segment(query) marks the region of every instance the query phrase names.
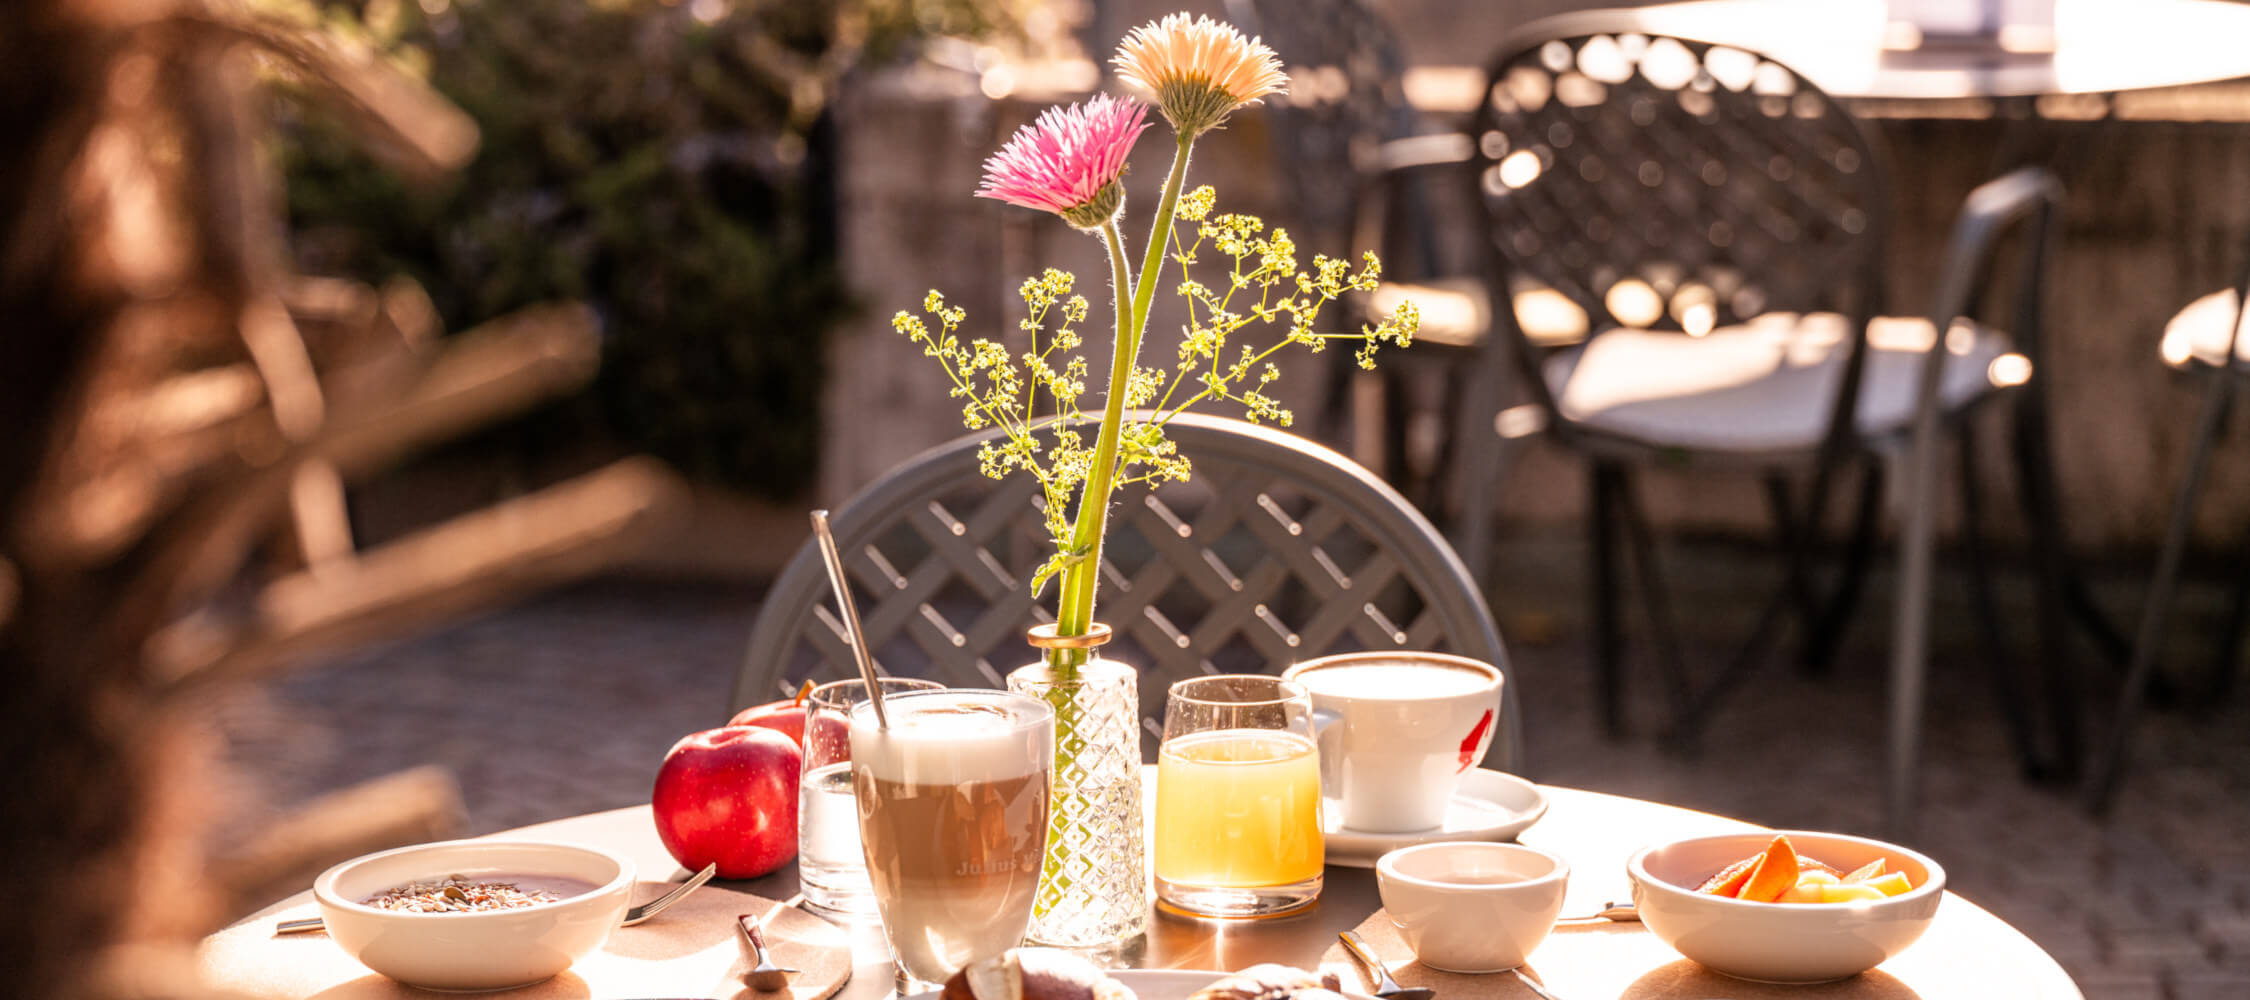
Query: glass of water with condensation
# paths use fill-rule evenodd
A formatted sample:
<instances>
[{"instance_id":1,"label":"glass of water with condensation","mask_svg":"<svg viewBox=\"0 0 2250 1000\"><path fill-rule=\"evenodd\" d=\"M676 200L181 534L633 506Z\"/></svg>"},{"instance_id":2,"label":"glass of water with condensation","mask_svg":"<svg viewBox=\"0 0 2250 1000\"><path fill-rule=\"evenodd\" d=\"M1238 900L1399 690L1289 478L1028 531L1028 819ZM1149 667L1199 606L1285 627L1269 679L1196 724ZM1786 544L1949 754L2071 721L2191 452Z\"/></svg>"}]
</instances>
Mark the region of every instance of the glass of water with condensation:
<instances>
[{"instance_id":1,"label":"glass of water with condensation","mask_svg":"<svg viewBox=\"0 0 2250 1000\"><path fill-rule=\"evenodd\" d=\"M866 684L857 678L826 683L814 688L808 696L800 798L799 865L802 896L809 907L831 917L870 921L878 916L862 846L852 772L848 722L851 708L869 697ZM907 678L879 678L885 695L942 688L937 682Z\"/></svg>"}]
</instances>

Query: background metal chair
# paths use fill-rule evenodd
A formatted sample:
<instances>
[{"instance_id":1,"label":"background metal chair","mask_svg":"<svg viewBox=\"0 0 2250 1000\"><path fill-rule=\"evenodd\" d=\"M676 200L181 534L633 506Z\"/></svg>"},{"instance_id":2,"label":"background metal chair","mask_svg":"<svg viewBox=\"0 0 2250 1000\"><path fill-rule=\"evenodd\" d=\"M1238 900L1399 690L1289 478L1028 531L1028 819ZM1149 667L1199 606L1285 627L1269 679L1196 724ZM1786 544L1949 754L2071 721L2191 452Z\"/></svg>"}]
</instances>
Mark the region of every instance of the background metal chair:
<instances>
[{"instance_id":1,"label":"background metal chair","mask_svg":"<svg viewBox=\"0 0 2250 1000\"><path fill-rule=\"evenodd\" d=\"M1556 441L1588 459L1595 681L1612 734L1623 730L1622 548L1629 547L1673 710L1671 737L1689 742L1723 696L1761 662L1791 616L1800 621L1805 665L1829 663L1859 595L1880 518L1884 457L1910 429L1924 358L1941 358L1938 406L1953 416L2037 367L2005 333L1973 323L1881 316L1885 240L1891 212L1884 158L1862 123L1790 68L1741 49L1614 28L1599 14L1550 21L1552 30L1509 40L1488 70L1486 95L1473 122L1475 194L1484 212L1490 295L1497 301L1533 284L1567 297L1590 317L1593 333L1581 344L1554 350L1528 336L1506 308L1495 315L1510 349L1484 354L1478 385L1517 384ZM1787 562L1787 578L1740 652L1705 685L1693 685L1681 657L1650 530L1633 491L1634 470L1651 465L1707 468L1761 476ZM1859 475L1851 538L1831 583L1817 580L1819 542L1832 491L1855 465ZM2009 671L1993 659L2002 705L2026 761L2041 759ZM1489 511L1497 448L1488 430L1469 473L1470 512ZM1979 606L1991 606L1980 537L1966 533ZM1962 483L1973 526L1978 501L1971 478ZM1975 464L1969 435L1957 435L1967 467Z\"/></svg>"},{"instance_id":2,"label":"background metal chair","mask_svg":"<svg viewBox=\"0 0 2250 1000\"><path fill-rule=\"evenodd\" d=\"M1349 301L1344 324L1371 321L1410 297L1422 311L1415 351L1389 358L1375 375L1360 372L1347 353L1336 353L1323 410L1323 433L1342 439L1348 428L1353 450L1430 511L1437 511L1454 443L1449 436L1462 395L1462 353L1489 340L1490 310L1467 248L1471 232L1443 222L1444 174L1424 169L1458 163L1467 156L1467 137L1424 119L1404 95L1406 60L1396 30L1371 0L1226 0L1229 19L1273 48L1291 73L1291 92L1260 106L1285 204L1274 220L1289 227L1301 246L1333 255L1373 248L1384 260L1386 282L1374 295ZM1447 384L1441 405L1410 413L1417 385ZM1355 382L1382 388L1379 407L1351 391ZM1416 420L1428 421L1429 435L1409 432Z\"/></svg>"},{"instance_id":3,"label":"background metal chair","mask_svg":"<svg viewBox=\"0 0 2250 1000\"><path fill-rule=\"evenodd\" d=\"M2087 777L2087 805L2097 813L2107 812L2114 804L2127 762L2133 721L2163 677L2156 663L2170 617L2182 562L2214 447L2225 428L2238 389L2250 374L2250 338L2245 338L2245 300L2250 297L2250 256L2234 288L2201 297L2174 316L2165 329L2160 354L2165 364L2203 378L2203 393L2189 457L2145 602L2109 733L2093 757ZM2250 615L2250 574L2237 571L2228 617L2203 684L2185 693L2194 703L2215 704L2229 694Z\"/></svg>"},{"instance_id":4,"label":"background metal chair","mask_svg":"<svg viewBox=\"0 0 2250 1000\"><path fill-rule=\"evenodd\" d=\"M1184 413L1169 422L1168 433L1195 465L1193 482L1121 492L1105 546L1100 618L1119 633L1106 651L1140 670L1145 756L1152 759L1168 685L1204 673L1276 672L1299 660L1348 650L1394 648L1444 650L1493 663L1515 679L1490 614L1468 571L1422 516L1371 473L1329 449L1294 436L1235 420ZM1026 583L1048 552L1033 482L1022 477L999 483L981 476L976 452L993 434L967 436L923 454L847 501L832 520L880 670L962 686L1003 687L1006 672L1034 659L1023 632L1053 617ZM732 699L737 707L785 695L803 682L857 675L817 549L808 541L778 579L760 611ZM1509 769L1520 760L1519 700L1511 685L1487 765Z\"/></svg>"}]
</instances>

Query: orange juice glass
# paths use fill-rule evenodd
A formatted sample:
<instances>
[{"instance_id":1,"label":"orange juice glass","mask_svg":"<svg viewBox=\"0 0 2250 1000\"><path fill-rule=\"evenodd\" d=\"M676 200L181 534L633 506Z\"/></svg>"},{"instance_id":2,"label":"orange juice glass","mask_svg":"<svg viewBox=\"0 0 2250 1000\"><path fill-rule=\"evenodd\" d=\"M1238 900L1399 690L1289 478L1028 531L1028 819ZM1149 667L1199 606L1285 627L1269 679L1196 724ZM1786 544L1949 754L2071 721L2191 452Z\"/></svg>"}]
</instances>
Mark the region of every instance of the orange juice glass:
<instances>
[{"instance_id":1,"label":"orange juice glass","mask_svg":"<svg viewBox=\"0 0 2250 1000\"><path fill-rule=\"evenodd\" d=\"M1256 917L1291 912L1312 904L1321 889L1324 854L1319 822L1319 773L1309 694L1292 682L1262 675L1224 675L1183 681L1171 688L1158 767L1154 864L1159 906L1197 916Z\"/></svg>"}]
</instances>

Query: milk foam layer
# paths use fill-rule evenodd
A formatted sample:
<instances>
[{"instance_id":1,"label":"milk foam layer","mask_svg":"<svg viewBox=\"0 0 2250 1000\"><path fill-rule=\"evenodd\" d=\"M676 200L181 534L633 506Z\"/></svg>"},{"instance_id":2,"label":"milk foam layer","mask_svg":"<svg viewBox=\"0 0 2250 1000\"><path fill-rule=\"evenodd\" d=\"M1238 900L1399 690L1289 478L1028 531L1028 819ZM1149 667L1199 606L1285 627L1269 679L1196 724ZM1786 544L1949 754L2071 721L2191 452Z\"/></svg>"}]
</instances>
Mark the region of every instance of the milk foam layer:
<instances>
[{"instance_id":1,"label":"milk foam layer","mask_svg":"<svg viewBox=\"0 0 2250 1000\"><path fill-rule=\"evenodd\" d=\"M882 781L922 785L950 785L1017 778L1049 771L1052 754L1051 709L1038 701L994 691L949 690L887 696L884 702L890 724L887 731L879 727L870 702L856 706L851 716L850 736L854 766Z\"/></svg>"},{"instance_id":2,"label":"milk foam layer","mask_svg":"<svg viewBox=\"0 0 2250 1000\"><path fill-rule=\"evenodd\" d=\"M1496 682L1496 677L1471 668L1426 662L1406 661L1363 661L1308 670L1294 676L1295 681L1317 694L1356 699L1407 700L1463 696L1489 690Z\"/></svg>"}]
</instances>

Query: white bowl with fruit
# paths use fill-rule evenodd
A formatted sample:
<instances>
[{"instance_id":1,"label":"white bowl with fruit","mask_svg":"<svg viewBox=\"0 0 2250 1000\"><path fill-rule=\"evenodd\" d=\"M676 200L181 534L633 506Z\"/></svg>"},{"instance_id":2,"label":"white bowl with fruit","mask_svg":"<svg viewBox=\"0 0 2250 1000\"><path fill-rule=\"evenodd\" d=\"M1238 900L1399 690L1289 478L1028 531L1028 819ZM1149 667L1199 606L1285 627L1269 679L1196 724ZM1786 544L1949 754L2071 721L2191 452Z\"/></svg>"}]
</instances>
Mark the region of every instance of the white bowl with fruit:
<instances>
[{"instance_id":1,"label":"white bowl with fruit","mask_svg":"<svg viewBox=\"0 0 2250 1000\"><path fill-rule=\"evenodd\" d=\"M1627 863L1637 915L1653 934L1689 958L1722 974L1765 983L1813 983L1842 979L1870 969L1902 951L1922 935L1935 914L1945 889L1945 872L1933 859L1899 845L1843 834L1791 831L1695 837L1644 848Z\"/></svg>"}]
</instances>

